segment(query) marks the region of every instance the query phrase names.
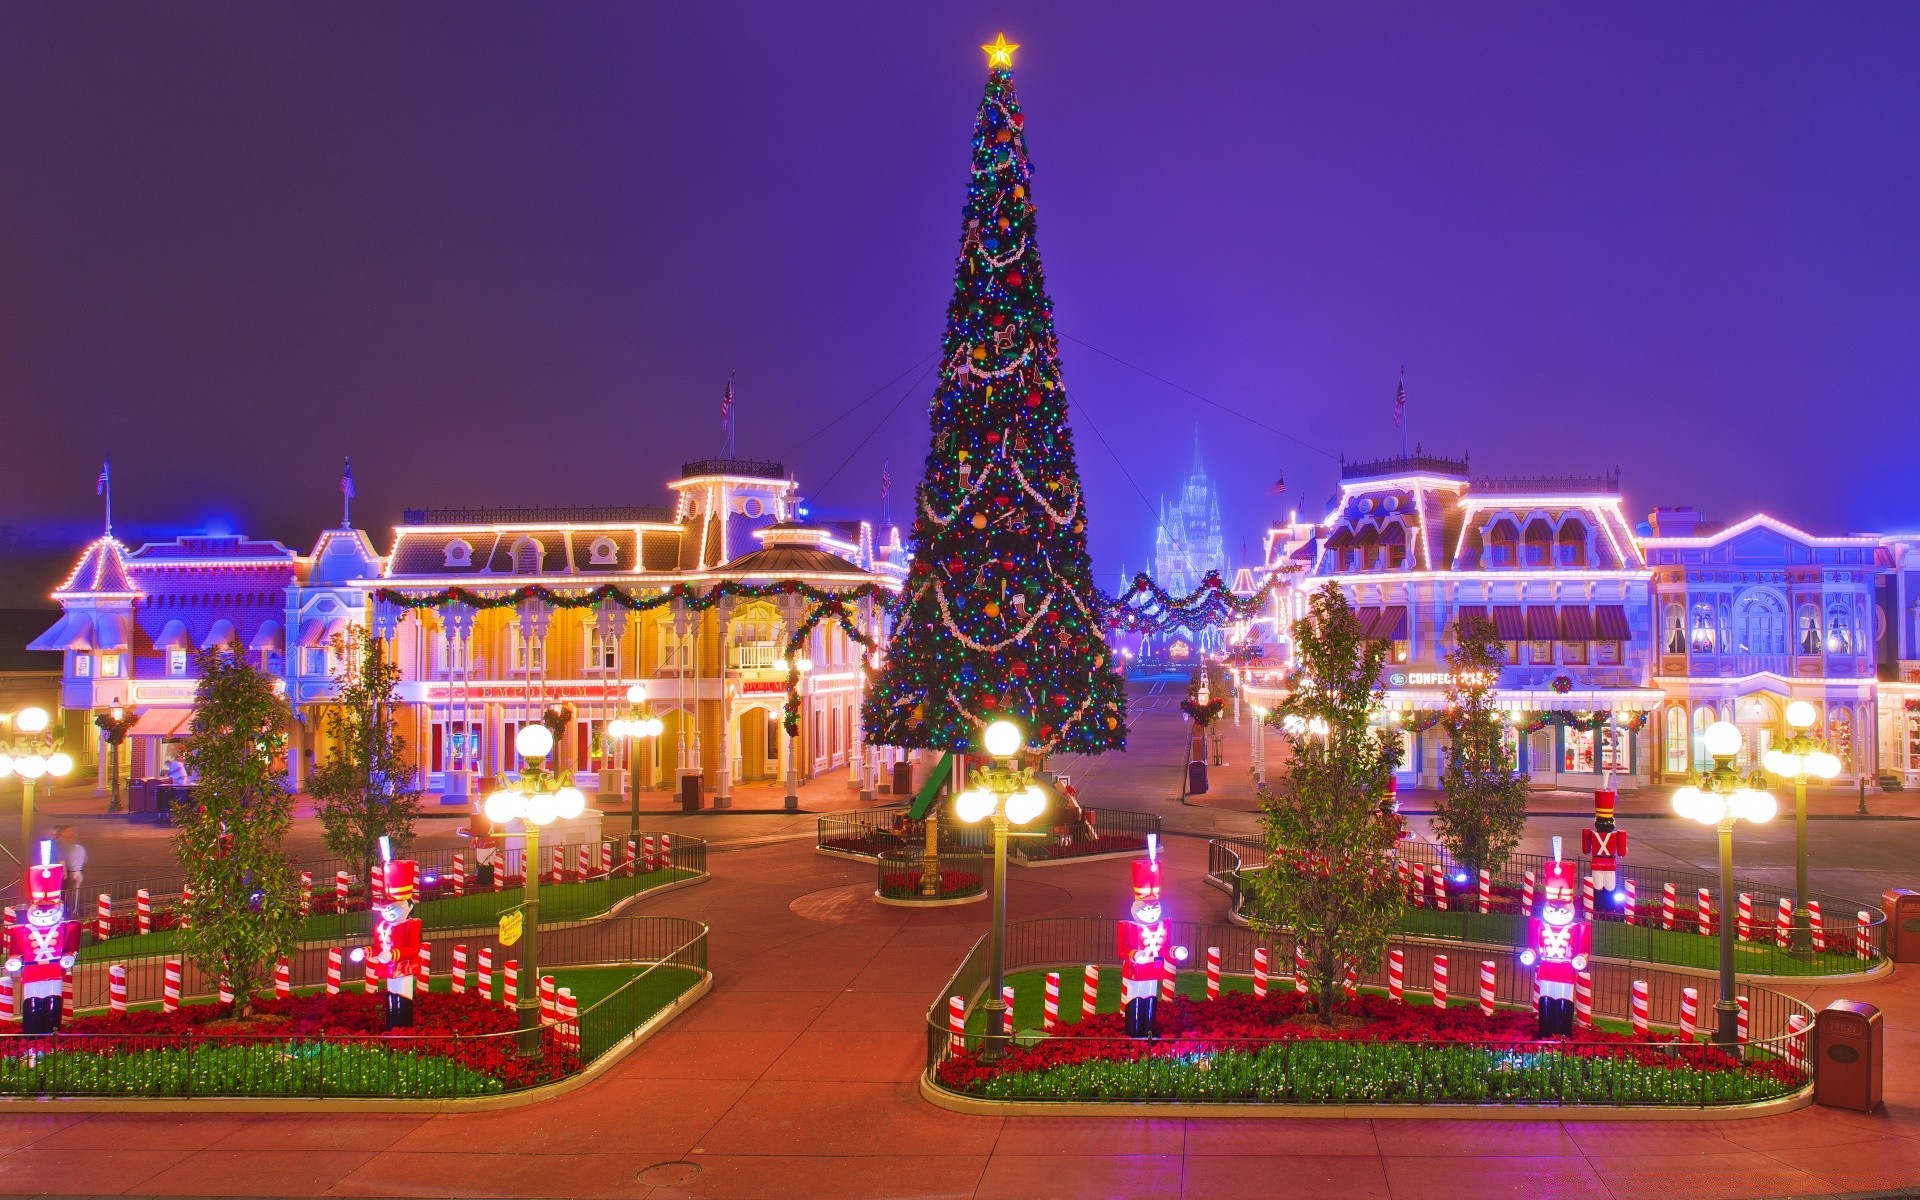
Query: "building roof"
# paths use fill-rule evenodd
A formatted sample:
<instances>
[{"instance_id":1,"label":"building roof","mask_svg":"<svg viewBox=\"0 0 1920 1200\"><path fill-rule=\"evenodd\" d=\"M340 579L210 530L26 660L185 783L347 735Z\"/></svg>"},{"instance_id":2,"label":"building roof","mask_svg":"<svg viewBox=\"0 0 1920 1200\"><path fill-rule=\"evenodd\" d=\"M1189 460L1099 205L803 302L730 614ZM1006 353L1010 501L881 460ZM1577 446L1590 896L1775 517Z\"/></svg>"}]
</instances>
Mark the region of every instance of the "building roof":
<instances>
[{"instance_id":1,"label":"building roof","mask_svg":"<svg viewBox=\"0 0 1920 1200\"><path fill-rule=\"evenodd\" d=\"M127 596L138 592L128 571L125 547L109 534L98 538L88 546L68 577L53 594L57 598L97 595Z\"/></svg>"}]
</instances>

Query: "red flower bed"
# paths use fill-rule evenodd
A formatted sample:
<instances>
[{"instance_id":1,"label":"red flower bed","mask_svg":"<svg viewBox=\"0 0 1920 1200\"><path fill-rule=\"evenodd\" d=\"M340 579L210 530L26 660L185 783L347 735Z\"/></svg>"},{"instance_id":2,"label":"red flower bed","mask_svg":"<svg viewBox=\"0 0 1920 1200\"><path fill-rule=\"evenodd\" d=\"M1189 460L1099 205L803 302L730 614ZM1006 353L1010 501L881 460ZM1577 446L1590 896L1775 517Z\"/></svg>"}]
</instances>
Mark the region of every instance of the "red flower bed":
<instances>
[{"instance_id":1,"label":"red flower bed","mask_svg":"<svg viewBox=\"0 0 1920 1200\"><path fill-rule=\"evenodd\" d=\"M983 878L980 873L951 869L944 869L939 872L939 896L950 896L969 894L983 890ZM925 873L916 872L889 872L880 877L880 893L889 896L901 896L919 893Z\"/></svg>"},{"instance_id":2,"label":"red flower bed","mask_svg":"<svg viewBox=\"0 0 1920 1200\"><path fill-rule=\"evenodd\" d=\"M137 914L113 915L109 925L109 938L116 939L140 936ZM172 929L178 925L176 914L171 910L156 910L151 913L151 931L156 932ZM83 931L98 937L99 921L95 918L82 922Z\"/></svg>"},{"instance_id":3,"label":"red flower bed","mask_svg":"<svg viewBox=\"0 0 1920 1200\"><path fill-rule=\"evenodd\" d=\"M1534 1011L1500 1009L1487 1018L1473 1005L1440 1010L1428 1005L1408 1005L1366 992L1337 1006L1337 1013L1360 1017L1365 1024L1337 1029L1287 1023L1304 1012L1306 998L1288 990L1259 1000L1250 993L1230 992L1213 1001L1195 1001L1181 995L1157 1005L1156 1042L1127 1038L1123 1013L1102 1014L1057 1028L1055 1034L1029 1047L1013 1049L989 1066L972 1049L954 1055L938 1069L941 1084L963 1092L994 1076L1043 1071L1057 1066L1158 1056L1178 1057L1222 1051L1256 1051L1270 1042L1296 1040L1427 1043L1551 1049L1574 1056L1631 1060L1647 1067L1759 1072L1796 1087L1802 1073L1775 1058L1742 1061L1706 1044L1682 1043L1676 1036L1657 1034L1644 1038L1589 1028L1573 1039L1539 1039Z\"/></svg>"}]
</instances>

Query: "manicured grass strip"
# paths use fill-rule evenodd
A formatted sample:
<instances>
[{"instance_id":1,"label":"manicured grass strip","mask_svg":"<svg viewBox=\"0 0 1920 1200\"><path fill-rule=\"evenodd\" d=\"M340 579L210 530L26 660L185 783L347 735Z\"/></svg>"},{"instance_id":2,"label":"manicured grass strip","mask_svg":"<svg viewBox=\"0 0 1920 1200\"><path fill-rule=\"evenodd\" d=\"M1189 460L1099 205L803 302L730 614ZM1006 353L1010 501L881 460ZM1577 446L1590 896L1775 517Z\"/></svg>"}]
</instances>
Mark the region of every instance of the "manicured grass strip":
<instances>
[{"instance_id":1,"label":"manicured grass strip","mask_svg":"<svg viewBox=\"0 0 1920 1200\"><path fill-rule=\"evenodd\" d=\"M1593 954L1632 961L1713 969L1718 968L1718 936L1701 936L1692 928L1668 930L1644 924L1630 926L1620 921L1605 920L1593 922ZM1511 946L1525 945L1525 919L1517 914L1440 911L1429 908L1408 908L1396 926L1402 932L1422 936L1447 937ZM1735 942L1736 969L1742 973L1805 976L1845 974L1864 970L1870 964L1852 955L1824 952L1794 955L1767 941Z\"/></svg>"},{"instance_id":2,"label":"manicured grass strip","mask_svg":"<svg viewBox=\"0 0 1920 1200\"><path fill-rule=\"evenodd\" d=\"M58 1053L0 1056L0 1094L170 1097L214 1095L272 1097L329 1096L448 1098L499 1093L505 1086L499 1079L443 1056L412 1054L373 1045L306 1042L252 1046L231 1044L104 1053Z\"/></svg>"}]
</instances>

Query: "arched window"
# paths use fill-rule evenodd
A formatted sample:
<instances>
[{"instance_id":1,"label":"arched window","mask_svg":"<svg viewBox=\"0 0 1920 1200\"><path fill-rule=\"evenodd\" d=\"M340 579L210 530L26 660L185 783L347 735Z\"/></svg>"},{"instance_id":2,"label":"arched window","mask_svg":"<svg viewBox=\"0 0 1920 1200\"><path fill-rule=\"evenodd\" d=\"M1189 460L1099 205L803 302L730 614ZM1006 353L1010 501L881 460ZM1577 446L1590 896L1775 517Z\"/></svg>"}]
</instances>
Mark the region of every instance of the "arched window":
<instances>
[{"instance_id":1,"label":"arched window","mask_svg":"<svg viewBox=\"0 0 1920 1200\"><path fill-rule=\"evenodd\" d=\"M513 570L516 575L532 575L540 573L545 547L537 540L530 537L523 537L514 544L512 552Z\"/></svg>"},{"instance_id":2,"label":"arched window","mask_svg":"<svg viewBox=\"0 0 1920 1200\"><path fill-rule=\"evenodd\" d=\"M1486 533L1485 565L1489 567L1512 567L1519 561L1517 552L1519 537L1517 528L1511 520L1503 517L1493 522Z\"/></svg>"},{"instance_id":3,"label":"arched window","mask_svg":"<svg viewBox=\"0 0 1920 1200\"><path fill-rule=\"evenodd\" d=\"M1552 529L1544 518L1537 517L1526 526L1523 548L1523 565L1531 568L1544 567L1549 564L1553 537Z\"/></svg>"},{"instance_id":4,"label":"arched window","mask_svg":"<svg viewBox=\"0 0 1920 1200\"><path fill-rule=\"evenodd\" d=\"M1665 652L1669 654L1685 654L1687 647L1683 610L1679 603L1668 603L1664 610L1665 642Z\"/></svg>"},{"instance_id":5,"label":"arched window","mask_svg":"<svg viewBox=\"0 0 1920 1200\"><path fill-rule=\"evenodd\" d=\"M1561 525L1556 535L1556 561L1558 566L1583 566L1587 564L1587 549L1588 531L1584 522L1579 517L1569 517Z\"/></svg>"},{"instance_id":6,"label":"arched window","mask_svg":"<svg viewBox=\"0 0 1920 1200\"><path fill-rule=\"evenodd\" d=\"M444 565L450 567L467 567L471 565L472 557L472 547L467 541L456 539L446 545L444 552Z\"/></svg>"},{"instance_id":7,"label":"arched window","mask_svg":"<svg viewBox=\"0 0 1920 1200\"><path fill-rule=\"evenodd\" d=\"M1713 653L1716 649L1718 641L1716 635L1713 604L1703 601L1692 604L1690 619L1690 648L1697 653Z\"/></svg>"},{"instance_id":8,"label":"arched window","mask_svg":"<svg viewBox=\"0 0 1920 1200\"><path fill-rule=\"evenodd\" d=\"M1667 708L1665 716L1665 758L1666 770L1671 773L1683 773L1689 770L1689 736L1687 714L1683 708L1675 706Z\"/></svg>"},{"instance_id":9,"label":"arched window","mask_svg":"<svg viewBox=\"0 0 1920 1200\"><path fill-rule=\"evenodd\" d=\"M1785 603L1773 592L1755 588L1742 594L1735 606L1735 649L1737 653L1757 655L1784 655L1786 646Z\"/></svg>"},{"instance_id":10,"label":"arched window","mask_svg":"<svg viewBox=\"0 0 1920 1200\"><path fill-rule=\"evenodd\" d=\"M1852 652L1853 642L1853 624L1851 612L1845 599L1829 602L1826 612L1826 649L1829 654L1847 654Z\"/></svg>"},{"instance_id":11,"label":"arched window","mask_svg":"<svg viewBox=\"0 0 1920 1200\"><path fill-rule=\"evenodd\" d=\"M589 565L614 565L617 561L617 547L613 540L604 536L594 539L589 548Z\"/></svg>"},{"instance_id":12,"label":"arched window","mask_svg":"<svg viewBox=\"0 0 1920 1200\"><path fill-rule=\"evenodd\" d=\"M1695 769L1705 771L1713 766L1712 760L1705 750L1703 739L1706 728L1717 720L1714 710L1710 707L1702 706L1694 710L1691 737Z\"/></svg>"},{"instance_id":13,"label":"arched window","mask_svg":"<svg viewBox=\"0 0 1920 1200\"><path fill-rule=\"evenodd\" d=\"M1796 623L1796 639L1799 652L1808 655L1820 654L1822 641L1819 617L1815 606L1811 604L1801 604L1798 609Z\"/></svg>"}]
</instances>

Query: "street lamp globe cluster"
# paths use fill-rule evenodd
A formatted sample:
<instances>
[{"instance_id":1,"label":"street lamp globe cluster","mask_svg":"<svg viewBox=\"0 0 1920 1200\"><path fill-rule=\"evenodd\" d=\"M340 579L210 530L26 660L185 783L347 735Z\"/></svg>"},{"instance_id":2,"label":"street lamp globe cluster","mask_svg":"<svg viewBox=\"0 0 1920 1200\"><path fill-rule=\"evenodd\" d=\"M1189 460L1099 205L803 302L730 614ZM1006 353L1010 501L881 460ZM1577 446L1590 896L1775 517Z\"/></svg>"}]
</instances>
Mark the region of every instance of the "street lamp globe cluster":
<instances>
[{"instance_id":1,"label":"street lamp globe cluster","mask_svg":"<svg viewBox=\"0 0 1920 1200\"><path fill-rule=\"evenodd\" d=\"M1806 785L1809 778L1828 781L1838 775L1842 767L1841 760L1810 732L1818 717L1815 707L1807 701L1797 700L1786 705L1785 718L1792 733L1781 746L1768 750L1762 759L1763 769L1776 776L1792 780L1795 788L1796 853L1796 888L1793 939L1796 948L1810 949L1812 945L1809 910Z\"/></svg>"},{"instance_id":2,"label":"street lamp globe cluster","mask_svg":"<svg viewBox=\"0 0 1920 1200\"><path fill-rule=\"evenodd\" d=\"M0 743L0 780L17 774L22 782L21 831L22 862L30 861L32 854L34 815L34 786L41 778L60 779L71 773L74 767L73 759L66 753L55 749L49 714L42 708L29 707L12 715L10 719L0 716L12 728L9 737Z\"/></svg>"},{"instance_id":3,"label":"street lamp globe cluster","mask_svg":"<svg viewBox=\"0 0 1920 1200\"><path fill-rule=\"evenodd\" d=\"M987 1028L983 1056L992 1060L1005 1053L1004 1014L1006 855L1010 825L1023 825L1040 816L1047 804L1047 794L1033 783L1032 771L1019 761L1026 748L1026 736L1015 722L1003 718L989 723L980 735L980 746L991 762L971 772L971 786L954 798L955 814L969 824L991 819L993 832L993 873L992 914L989 935L990 980L982 1008Z\"/></svg>"},{"instance_id":4,"label":"street lamp globe cluster","mask_svg":"<svg viewBox=\"0 0 1920 1200\"><path fill-rule=\"evenodd\" d=\"M644 685L634 684L627 689L626 698L632 711L609 722L607 726L607 733L611 736L621 738L657 737L664 732L664 723L646 707L647 694Z\"/></svg>"},{"instance_id":5,"label":"street lamp globe cluster","mask_svg":"<svg viewBox=\"0 0 1920 1200\"><path fill-rule=\"evenodd\" d=\"M518 993L518 1044L522 1053L531 1055L539 1052L540 1012L538 998L540 976L538 960L540 828L554 822L579 816L585 809L585 793L546 770L545 761L553 748L553 733L543 725L531 724L519 729L514 745L524 764L518 782L489 795L482 806L485 817L497 827L521 820L524 833L523 863L524 897L522 908L524 944L520 957L522 978L530 981Z\"/></svg>"}]
</instances>

